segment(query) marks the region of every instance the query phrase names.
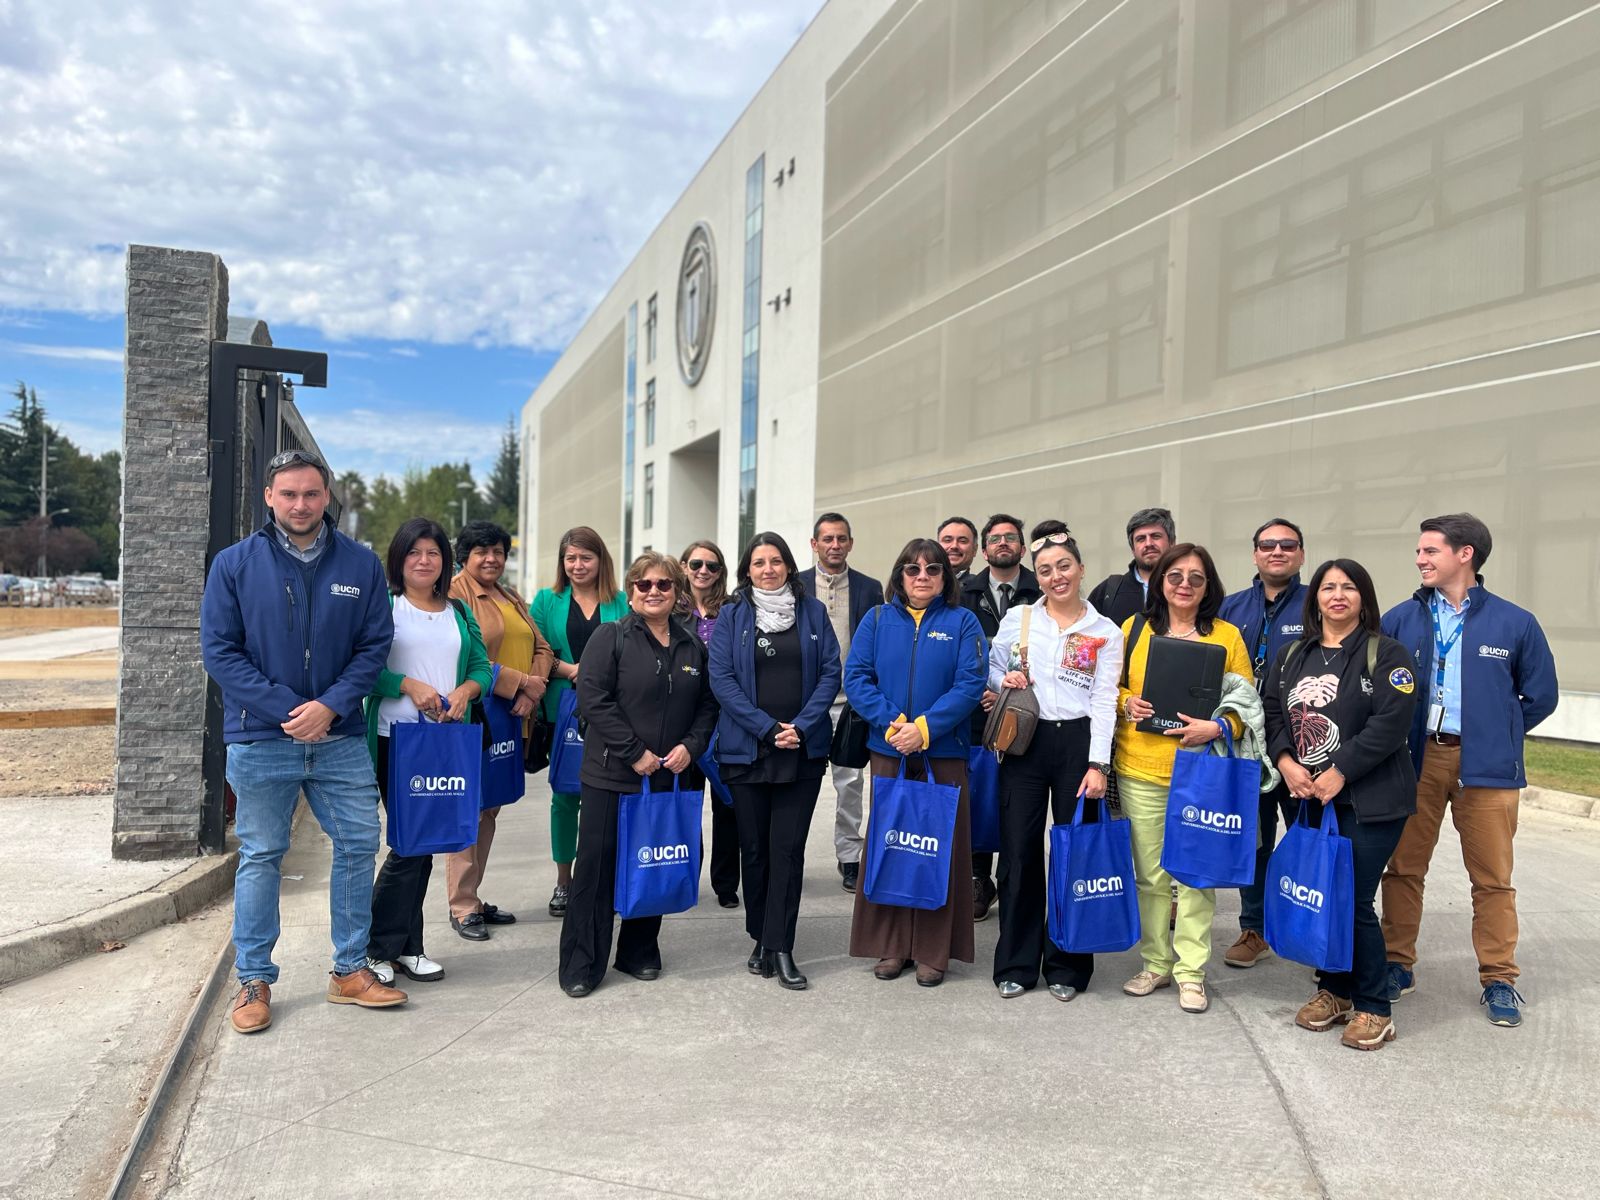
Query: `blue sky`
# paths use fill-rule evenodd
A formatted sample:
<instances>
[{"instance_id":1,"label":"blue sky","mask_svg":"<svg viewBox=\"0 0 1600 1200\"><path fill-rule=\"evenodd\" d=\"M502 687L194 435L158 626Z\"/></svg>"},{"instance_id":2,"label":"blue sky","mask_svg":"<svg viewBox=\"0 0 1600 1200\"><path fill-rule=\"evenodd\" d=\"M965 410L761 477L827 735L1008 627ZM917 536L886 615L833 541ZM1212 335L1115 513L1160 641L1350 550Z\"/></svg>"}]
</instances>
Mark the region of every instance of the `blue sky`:
<instances>
[{"instance_id":1,"label":"blue sky","mask_svg":"<svg viewBox=\"0 0 1600 1200\"><path fill-rule=\"evenodd\" d=\"M486 474L505 424L821 5L821 0L677 0L670 6L609 0L500 0L466 10L365 0L227 6L16 0L0 4L0 375L6 390L22 379L37 390L53 422L91 452L117 447L120 438L123 254L130 241L217 252L230 268L231 313L266 319L277 344L329 352L329 389L299 392L303 413L337 469L396 476L408 466L465 457Z\"/></svg>"}]
</instances>

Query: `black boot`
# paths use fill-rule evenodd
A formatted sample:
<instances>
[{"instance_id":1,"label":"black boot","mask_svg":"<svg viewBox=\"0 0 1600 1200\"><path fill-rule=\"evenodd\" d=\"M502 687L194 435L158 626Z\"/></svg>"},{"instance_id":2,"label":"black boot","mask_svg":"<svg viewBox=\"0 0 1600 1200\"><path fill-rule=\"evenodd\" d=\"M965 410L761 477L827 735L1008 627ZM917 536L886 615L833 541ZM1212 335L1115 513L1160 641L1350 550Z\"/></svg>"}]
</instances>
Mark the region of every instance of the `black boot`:
<instances>
[{"instance_id":1,"label":"black boot","mask_svg":"<svg viewBox=\"0 0 1600 1200\"><path fill-rule=\"evenodd\" d=\"M790 990L804 990L807 986L807 978L798 970L791 952L775 951L770 956L781 986Z\"/></svg>"},{"instance_id":2,"label":"black boot","mask_svg":"<svg viewBox=\"0 0 1600 1200\"><path fill-rule=\"evenodd\" d=\"M752 974L770 978L771 972L767 967L767 951L758 943L754 948L747 962L747 970Z\"/></svg>"}]
</instances>

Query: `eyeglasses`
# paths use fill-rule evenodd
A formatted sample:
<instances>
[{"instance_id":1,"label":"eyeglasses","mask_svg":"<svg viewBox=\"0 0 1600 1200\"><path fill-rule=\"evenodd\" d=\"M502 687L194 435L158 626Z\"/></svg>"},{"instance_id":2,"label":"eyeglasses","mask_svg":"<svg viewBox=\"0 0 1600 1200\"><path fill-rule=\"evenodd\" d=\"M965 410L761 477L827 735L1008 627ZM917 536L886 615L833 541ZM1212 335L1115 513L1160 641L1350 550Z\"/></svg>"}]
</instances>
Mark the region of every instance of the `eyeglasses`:
<instances>
[{"instance_id":1,"label":"eyeglasses","mask_svg":"<svg viewBox=\"0 0 1600 1200\"><path fill-rule=\"evenodd\" d=\"M1070 531L1049 534L1036 539L1029 543L1030 553L1037 553L1047 544L1065 545L1071 541Z\"/></svg>"},{"instance_id":2,"label":"eyeglasses","mask_svg":"<svg viewBox=\"0 0 1600 1200\"><path fill-rule=\"evenodd\" d=\"M903 573L908 577L914 578L925 574L930 578L941 578L944 570L942 563L932 563L922 564L914 562L906 564L903 568Z\"/></svg>"},{"instance_id":3,"label":"eyeglasses","mask_svg":"<svg viewBox=\"0 0 1600 1200\"><path fill-rule=\"evenodd\" d=\"M634 580L634 587L642 595L648 594L652 590L664 593L672 591L676 585L669 579L644 579Z\"/></svg>"},{"instance_id":4,"label":"eyeglasses","mask_svg":"<svg viewBox=\"0 0 1600 1200\"><path fill-rule=\"evenodd\" d=\"M1301 545L1300 539L1291 538L1269 539L1258 540L1255 547L1259 551L1271 551L1275 549L1292 552L1299 549Z\"/></svg>"},{"instance_id":5,"label":"eyeglasses","mask_svg":"<svg viewBox=\"0 0 1600 1200\"><path fill-rule=\"evenodd\" d=\"M989 536L986 540L986 544L991 545L1012 544L1016 544L1020 545L1021 541L1020 535L1016 533L996 533Z\"/></svg>"},{"instance_id":6,"label":"eyeglasses","mask_svg":"<svg viewBox=\"0 0 1600 1200\"><path fill-rule=\"evenodd\" d=\"M708 571L713 574L719 574L723 568L721 562L699 559L691 559L685 565L690 572Z\"/></svg>"},{"instance_id":7,"label":"eyeglasses","mask_svg":"<svg viewBox=\"0 0 1600 1200\"><path fill-rule=\"evenodd\" d=\"M1186 577L1183 572L1174 570L1166 574L1164 578L1169 585L1176 587L1187 583L1192 588L1199 589L1206 586L1207 578L1202 572L1190 572Z\"/></svg>"},{"instance_id":8,"label":"eyeglasses","mask_svg":"<svg viewBox=\"0 0 1600 1200\"><path fill-rule=\"evenodd\" d=\"M274 456L267 465L267 471L272 472L279 471L291 466L298 465L310 466L322 470L326 469L322 460L317 456L307 451L299 449L291 449Z\"/></svg>"}]
</instances>

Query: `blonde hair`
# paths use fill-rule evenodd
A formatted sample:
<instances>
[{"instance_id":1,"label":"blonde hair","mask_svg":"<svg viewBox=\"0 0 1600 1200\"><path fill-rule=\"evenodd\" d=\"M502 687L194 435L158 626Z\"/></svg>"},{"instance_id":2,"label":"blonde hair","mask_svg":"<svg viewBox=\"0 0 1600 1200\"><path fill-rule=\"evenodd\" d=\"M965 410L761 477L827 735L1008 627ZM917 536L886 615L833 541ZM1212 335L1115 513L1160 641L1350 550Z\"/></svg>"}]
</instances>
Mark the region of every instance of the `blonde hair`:
<instances>
[{"instance_id":1,"label":"blonde hair","mask_svg":"<svg viewBox=\"0 0 1600 1200\"><path fill-rule=\"evenodd\" d=\"M689 590L686 577L679 562L667 554L652 550L642 552L627 569L623 586L631 599L636 583L652 570L659 571L672 581L674 588L674 607Z\"/></svg>"}]
</instances>

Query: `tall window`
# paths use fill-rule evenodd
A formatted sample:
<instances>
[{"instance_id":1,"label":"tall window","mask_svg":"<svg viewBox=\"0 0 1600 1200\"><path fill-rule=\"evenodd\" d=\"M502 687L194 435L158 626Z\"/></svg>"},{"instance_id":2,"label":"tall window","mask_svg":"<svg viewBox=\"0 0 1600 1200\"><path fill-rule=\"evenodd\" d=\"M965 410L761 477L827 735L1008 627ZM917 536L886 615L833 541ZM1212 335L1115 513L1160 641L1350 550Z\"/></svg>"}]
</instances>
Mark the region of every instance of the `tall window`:
<instances>
[{"instance_id":1,"label":"tall window","mask_svg":"<svg viewBox=\"0 0 1600 1200\"><path fill-rule=\"evenodd\" d=\"M626 320L625 349L625 399L623 465L624 497L623 532L623 562L632 562L632 522L634 502L635 430L637 335L638 307L636 303L629 307Z\"/></svg>"},{"instance_id":2,"label":"tall window","mask_svg":"<svg viewBox=\"0 0 1600 1200\"><path fill-rule=\"evenodd\" d=\"M642 525L644 529L652 529L654 516L655 482L655 463L645 463L644 468Z\"/></svg>"},{"instance_id":3,"label":"tall window","mask_svg":"<svg viewBox=\"0 0 1600 1200\"><path fill-rule=\"evenodd\" d=\"M656 381L652 378L646 382L644 413L644 446L649 447L654 445L656 437Z\"/></svg>"},{"instance_id":4,"label":"tall window","mask_svg":"<svg viewBox=\"0 0 1600 1200\"><path fill-rule=\"evenodd\" d=\"M760 323L762 307L762 256L764 189L764 158L763 154L748 168L746 180L745 246L739 478L739 546L747 545L755 533L755 512L758 422Z\"/></svg>"},{"instance_id":5,"label":"tall window","mask_svg":"<svg viewBox=\"0 0 1600 1200\"><path fill-rule=\"evenodd\" d=\"M646 357L646 364L652 363L656 360L657 346L658 312L658 298L656 294L652 294L647 301L647 313L645 327Z\"/></svg>"}]
</instances>

